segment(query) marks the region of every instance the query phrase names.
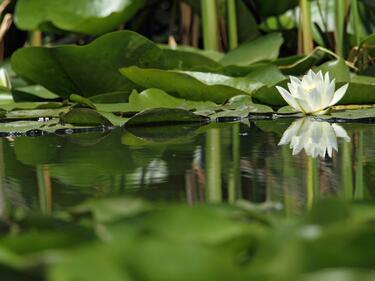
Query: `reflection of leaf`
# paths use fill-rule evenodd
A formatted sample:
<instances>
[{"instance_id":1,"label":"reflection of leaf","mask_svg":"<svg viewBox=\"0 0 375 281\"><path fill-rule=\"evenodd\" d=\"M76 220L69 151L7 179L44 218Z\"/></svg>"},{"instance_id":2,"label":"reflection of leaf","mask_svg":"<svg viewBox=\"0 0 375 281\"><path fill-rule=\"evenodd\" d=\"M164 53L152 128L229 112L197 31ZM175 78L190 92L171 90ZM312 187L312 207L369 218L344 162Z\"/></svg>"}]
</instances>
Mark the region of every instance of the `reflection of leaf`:
<instances>
[{"instance_id":1,"label":"reflection of leaf","mask_svg":"<svg viewBox=\"0 0 375 281\"><path fill-rule=\"evenodd\" d=\"M168 126L163 126L141 127L128 127L127 130L130 133L126 133L122 138L122 142L129 145L138 145L153 144L176 143L183 143L192 139L196 135L196 131L200 128L200 125L170 125Z\"/></svg>"}]
</instances>

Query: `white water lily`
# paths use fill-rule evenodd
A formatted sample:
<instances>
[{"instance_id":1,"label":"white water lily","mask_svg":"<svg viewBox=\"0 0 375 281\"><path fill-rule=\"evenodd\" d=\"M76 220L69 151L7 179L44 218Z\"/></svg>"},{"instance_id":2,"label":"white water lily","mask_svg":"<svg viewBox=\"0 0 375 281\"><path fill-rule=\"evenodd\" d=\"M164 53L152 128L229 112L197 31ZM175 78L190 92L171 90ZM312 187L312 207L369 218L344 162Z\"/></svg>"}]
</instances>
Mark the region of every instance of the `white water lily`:
<instances>
[{"instance_id":1,"label":"white water lily","mask_svg":"<svg viewBox=\"0 0 375 281\"><path fill-rule=\"evenodd\" d=\"M288 91L282 87L276 86L277 89L285 101L296 110L307 115L318 115L325 114L329 108L338 103L344 96L348 88L348 84L346 84L335 91L335 78L331 82L328 71L323 77L323 73L320 71L316 73L310 70L307 75L304 75L301 80L296 77L290 75L290 83L288 83Z\"/></svg>"},{"instance_id":2,"label":"white water lily","mask_svg":"<svg viewBox=\"0 0 375 281\"><path fill-rule=\"evenodd\" d=\"M294 121L284 133L278 145L285 145L290 143L290 147L293 151L293 155L299 154L303 148L306 154L314 158L318 156L325 157L327 153L331 158L333 150L338 151L337 138L342 138L345 142L350 142L350 138L344 128L336 124L331 124L327 122L317 121L310 118L302 118Z\"/></svg>"}]
</instances>

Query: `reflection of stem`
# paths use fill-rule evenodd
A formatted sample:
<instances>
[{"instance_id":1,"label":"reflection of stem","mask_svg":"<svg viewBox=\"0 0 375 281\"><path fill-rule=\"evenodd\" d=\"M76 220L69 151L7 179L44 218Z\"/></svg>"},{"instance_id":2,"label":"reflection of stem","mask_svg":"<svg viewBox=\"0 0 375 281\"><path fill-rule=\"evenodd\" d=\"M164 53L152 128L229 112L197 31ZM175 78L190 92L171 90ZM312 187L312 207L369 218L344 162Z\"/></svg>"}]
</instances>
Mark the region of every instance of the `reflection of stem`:
<instances>
[{"instance_id":1,"label":"reflection of stem","mask_svg":"<svg viewBox=\"0 0 375 281\"><path fill-rule=\"evenodd\" d=\"M315 196L319 196L319 177L318 164L318 160L312 157L308 157L307 164L307 208L310 210L312 208L313 204L316 199Z\"/></svg>"},{"instance_id":2,"label":"reflection of stem","mask_svg":"<svg viewBox=\"0 0 375 281\"><path fill-rule=\"evenodd\" d=\"M353 181L352 162L352 158L351 154L352 152L351 143L343 143L342 146L342 160L341 167L342 165L341 183L343 190L342 190L344 198L349 200L352 199L353 195Z\"/></svg>"},{"instance_id":3,"label":"reflection of stem","mask_svg":"<svg viewBox=\"0 0 375 281\"><path fill-rule=\"evenodd\" d=\"M363 131L359 132L357 147L356 159L355 178L355 193L354 195L355 199L363 199L364 197L363 173L363 162L364 158L363 145Z\"/></svg>"},{"instance_id":4,"label":"reflection of stem","mask_svg":"<svg viewBox=\"0 0 375 281\"><path fill-rule=\"evenodd\" d=\"M293 214L294 208L295 210L296 205L291 194L291 190L289 188L292 186L288 183L290 183L290 179L294 176L294 170L292 166L292 163L290 154L289 149L287 146L283 146L282 149L282 154L283 164L282 168L283 178L283 195L284 203L285 215L288 217Z\"/></svg>"},{"instance_id":5,"label":"reflection of stem","mask_svg":"<svg viewBox=\"0 0 375 281\"><path fill-rule=\"evenodd\" d=\"M222 185L221 180L221 148L220 129L212 129L207 132L206 145L206 195L207 193L206 199L210 202L220 202L222 199L222 193L221 189Z\"/></svg>"},{"instance_id":6,"label":"reflection of stem","mask_svg":"<svg viewBox=\"0 0 375 281\"><path fill-rule=\"evenodd\" d=\"M230 172L228 182L228 201L231 203L235 202L235 201L239 196L239 195L241 188L241 183L240 160L240 124L238 123L233 126L232 131L233 129L232 144L232 148L233 166Z\"/></svg>"},{"instance_id":7,"label":"reflection of stem","mask_svg":"<svg viewBox=\"0 0 375 281\"><path fill-rule=\"evenodd\" d=\"M6 215L6 207L5 188L5 169L4 156L3 141L4 140L0 139L0 218L4 218Z\"/></svg>"},{"instance_id":8,"label":"reflection of stem","mask_svg":"<svg viewBox=\"0 0 375 281\"><path fill-rule=\"evenodd\" d=\"M53 213L52 212L52 187L50 173L47 166L39 165L38 165L36 169L37 169L37 176L39 195L40 206L42 213L49 214Z\"/></svg>"}]
</instances>

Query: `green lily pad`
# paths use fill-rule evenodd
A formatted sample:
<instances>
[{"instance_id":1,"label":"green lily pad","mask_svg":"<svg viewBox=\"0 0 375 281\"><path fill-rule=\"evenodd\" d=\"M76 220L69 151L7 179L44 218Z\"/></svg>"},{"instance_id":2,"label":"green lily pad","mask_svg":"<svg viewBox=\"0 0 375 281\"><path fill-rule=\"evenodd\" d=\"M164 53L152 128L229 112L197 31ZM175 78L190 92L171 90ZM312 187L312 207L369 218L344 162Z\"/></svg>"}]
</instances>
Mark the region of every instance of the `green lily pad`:
<instances>
[{"instance_id":1,"label":"green lily pad","mask_svg":"<svg viewBox=\"0 0 375 281\"><path fill-rule=\"evenodd\" d=\"M143 7L145 0L119 0L115 1L109 6L107 2L99 0L85 0L81 1L71 0L66 1L52 0L21 0L17 2L15 14L16 24L21 29L30 30L34 30L42 28L48 23L59 29L64 30L93 35L101 34L113 30L122 23L132 18L139 9Z\"/></svg>"},{"instance_id":2,"label":"green lily pad","mask_svg":"<svg viewBox=\"0 0 375 281\"><path fill-rule=\"evenodd\" d=\"M241 44L238 48L231 51L225 56L220 60L220 63L226 66L231 65L235 65L244 66L252 64L261 61L271 61L277 58L279 54L279 50L283 42L283 39L281 33L272 33L267 35L259 37L257 39Z\"/></svg>"},{"instance_id":3,"label":"green lily pad","mask_svg":"<svg viewBox=\"0 0 375 281\"><path fill-rule=\"evenodd\" d=\"M73 94L68 98L72 101L82 106L87 107L92 109L96 109L96 107L94 103L90 100L79 95Z\"/></svg>"},{"instance_id":4,"label":"green lily pad","mask_svg":"<svg viewBox=\"0 0 375 281\"><path fill-rule=\"evenodd\" d=\"M197 115L189 111L181 109L174 109L158 108L153 109L149 109L141 112L137 114L133 117L129 119L129 120L125 125L126 127L137 126L146 126L169 125L173 124L196 123L205 123L209 121L209 119L205 117Z\"/></svg>"},{"instance_id":5,"label":"green lily pad","mask_svg":"<svg viewBox=\"0 0 375 281\"><path fill-rule=\"evenodd\" d=\"M137 65L145 67L155 64L161 55L162 51L153 43L147 39L133 32L127 31L111 33L101 37L90 44L83 46L63 46L50 48L42 47L38 47L24 48L17 51L12 57L12 68L17 74L45 87L51 91L67 99L72 94L77 94L86 97L112 92L121 91L130 93L137 86L117 72L119 68L129 65Z\"/></svg>"},{"instance_id":6,"label":"green lily pad","mask_svg":"<svg viewBox=\"0 0 375 281\"><path fill-rule=\"evenodd\" d=\"M95 110L87 108L73 108L73 109L60 117L63 122L66 123L74 125L94 126L101 125L112 125L112 123L105 117L99 113Z\"/></svg>"},{"instance_id":7,"label":"green lily pad","mask_svg":"<svg viewBox=\"0 0 375 281\"><path fill-rule=\"evenodd\" d=\"M250 94L257 85L246 78L235 78L218 74L198 72L167 71L158 69L144 69L135 66L121 69L122 74L135 83L145 88L158 88L163 90L169 94L179 98L182 98L195 101L212 101L218 103L223 103L232 97L237 95Z\"/></svg>"}]
</instances>

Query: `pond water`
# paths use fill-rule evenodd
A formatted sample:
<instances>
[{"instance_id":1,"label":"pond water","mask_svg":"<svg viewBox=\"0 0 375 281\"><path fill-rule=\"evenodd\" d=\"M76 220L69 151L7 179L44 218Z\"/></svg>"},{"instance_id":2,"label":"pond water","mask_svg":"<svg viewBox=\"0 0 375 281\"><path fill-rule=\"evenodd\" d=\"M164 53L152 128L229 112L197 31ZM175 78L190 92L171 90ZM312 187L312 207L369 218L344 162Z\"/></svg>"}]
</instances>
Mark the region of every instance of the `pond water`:
<instances>
[{"instance_id":1,"label":"pond water","mask_svg":"<svg viewBox=\"0 0 375 281\"><path fill-rule=\"evenodd\" d=\"M49 135L37 137L7 137L1 139L1 168L0 205L2 214L18 208L40 210L47 213L71 207L88 198L122 195L139 197L154 201L183 202L190 204L198 202L233 202L240 199L258 203L272 204L287 214L300 214L318 198L335 196L350 200L372 199L375 195L374 175L375 171L375 125L361 123L335 125L324 122L284 120L262 120L240 123L212 124L201 127L184 125L171 127L132 128L128 129L118 128L108 131L100 131L66 135ZM318 141L317 147L310 143L313 138ZM320 154L325 156L310 157L306 155ZM329 145L333 146L331 158ZM282 138L285 145L279 145ZM334 151L336 141L338 152Z\"/></svg>"}]
</instances>

